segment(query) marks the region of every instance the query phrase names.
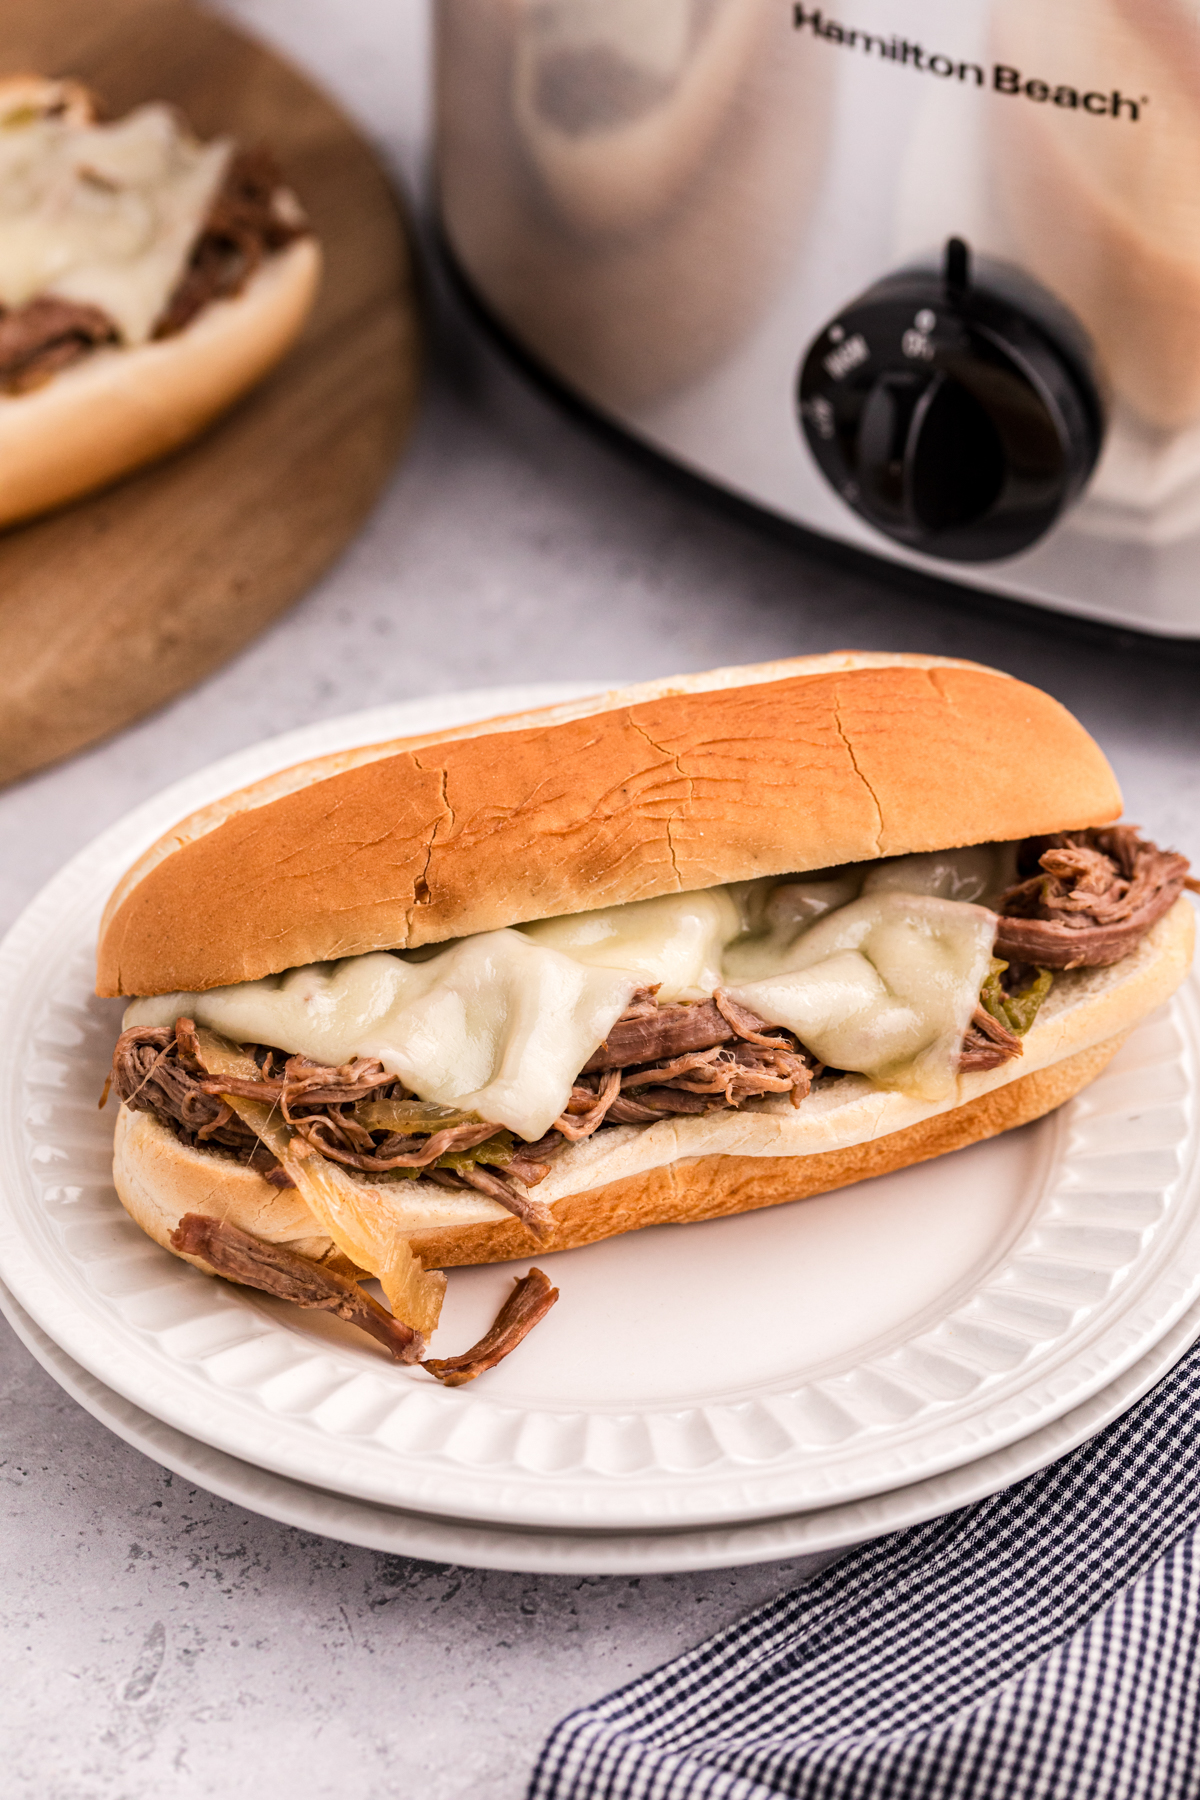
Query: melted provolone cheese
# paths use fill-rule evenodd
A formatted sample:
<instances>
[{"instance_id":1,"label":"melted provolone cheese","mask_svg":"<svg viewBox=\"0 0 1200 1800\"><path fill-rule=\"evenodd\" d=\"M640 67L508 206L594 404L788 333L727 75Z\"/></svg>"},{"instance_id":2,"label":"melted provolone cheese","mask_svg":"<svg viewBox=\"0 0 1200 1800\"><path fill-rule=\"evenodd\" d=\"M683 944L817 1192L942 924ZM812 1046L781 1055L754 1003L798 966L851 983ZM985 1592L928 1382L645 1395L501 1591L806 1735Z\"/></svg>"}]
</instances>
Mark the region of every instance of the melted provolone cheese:
<instances>
[{"instance_id":1,"label":"melted provolone cheese","mask_svg":"<svg viewBox=\"0 0 1200 1800\"><path fill-rule=\"evenodd\" d=\"M996 928L996 915L980 906L899 891L868 894L831 913L798 937L778 974L728 988L731 997L774 1025L787 1026L824 1064L869 1075L882 1086L895 1087L931 1100L944 1099L953 1087L960 1047L988 969Z\"/></svg>"},{"instance_id":2,"label":"melted provolone cheese","mask_svg":"<svg viewBox=\"0 0 1200 1800\"><path fill-rule=\"evenodd\" d=\"M820 918L858 898L862 883L861 872L849 870L815 876L761 880L738 884L731 890L740 900L743 928L740 935L726 946L721 962L725 981L745 981L775 973L786 964L794 942Z\"/></svg>"},{"instance_id":3,"label":"melted provolone cheese","mask_svg":"<svg viewBox=\"0 0 1200 1800\"><path fill-rule=\"evenodd\" d=\"M658 1000L663 1003L708 998L723 979L722 958L725 947L742 929L742 913L730 889L719 887L678 895L672 895L546 920L518 928L532 941L557 950L588 966L635 971L648 986L659 984Z\"/></svg>"},{"instance_id":4,"label":"melted provolone cheese","mask_svg":"<svg viewBox=\"0 0 1200 1800\"><path fill-rule=\"evenodd\" d=\"M822 1062L929 1099L942 1099L952 1089L961 1042L986 977L997 917L972 899L993 890L1010 865L1006 846L997 846L787 878L769 878L609 908L469 937L418 958L381 951L202 993L135 1000L126 1013L127 1025L168 1025L185 1015L239 1043L264 1043L335 1066L356 1056L375 1057L420 1098L463 1107L536 1141L564 1110L574 1079L640 987L658 985L660 1002L703 999L720 987L769 1023L790 1028Z\"/></svg>"},{"instance_id":5,"label":"melted provolone cheese","mask_svg":"<svg viewBox=\"0 0 1200 1800\"><path fill-rule=\"evenodd\" d=\"M893 891L933 896L948 900L989 905L997 903L1003 891L1017 881L1017 845L1010 843L997 843L890 859L869 867L861 886L862 894Z\"/></svg>"},{"instance_id":6,"label":"melted provolone cheese","mask_svg":"<svg viewBox=\"0 0 1200 1800\"><path fill-rule=\"evenodd\" d=\"M97 306L109 316L128 345L146 341L178 282L225 172L232 146L225 139L201 145L185 134L169 107L144 105L115 123L81 125L60 117L17 117L0 127L0 304L13 309L46 292Z\"/></svg>"},{"instance_id":7,"label":"melted provolone cheese","mask_svg":"<svg viewBox=\"0 0 1200 1800\"><path fill-rule=\"evenodd\" d=\"M459 941L436 956L416 963L384 951L201 993L180 993L135 1001L126 1011L126 1024L169 1025L184 1015L237 1042L269 1044L335 1066L356 1056L375 1057L419 1097L472 1110L532 1141L543 1135L566 1106L574 1078L623 1011L641 981L632 973L588 967L552 949L535 947L517 930L499 930Z\"/></svg>"}]
</instances>

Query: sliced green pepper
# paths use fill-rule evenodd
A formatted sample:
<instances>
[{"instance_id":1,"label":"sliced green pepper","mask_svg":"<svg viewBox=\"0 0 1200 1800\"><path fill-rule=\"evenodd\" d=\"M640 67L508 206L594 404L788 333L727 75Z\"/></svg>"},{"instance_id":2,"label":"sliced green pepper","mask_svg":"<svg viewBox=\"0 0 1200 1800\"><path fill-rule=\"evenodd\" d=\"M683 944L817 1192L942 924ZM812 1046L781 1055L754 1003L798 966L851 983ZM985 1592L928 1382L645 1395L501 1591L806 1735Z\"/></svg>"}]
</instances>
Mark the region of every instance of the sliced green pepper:
<instances>
[{"instance_id":1,"label":"sliced green pepper","mask_svg":"<svg viewBox=\"0 0 1200 1800\"><path fill-rule=\"evenodd\" d=\"M513 1133L503 1128L492 1137L480 1144L466 1149L449 1151L438 1158L436 1166L449 1168L458 1171L475 1164L484 1164L503 1167L512 1161L515 1153Z\"/></svg>"},{"instance_id":2,"label":"sliced green pepper","mask_svg":"<svg viewBox=\"0 0 1200 1800\"><path fill-rule=\"evenodd\" d=\"M1031 1027L1042 1004L1053 984L1053 971L1039 968L1033 981L1022 988L1011 992L1004 990L1001 977L1010 965L994 956L980 993L980 1001L986 1011L1001 1024L1019 1036L1024 1036Z\"/></svg>"},{"instance_id":3,"label":"sliced green pepper","mask_svg":"<svg viewBox=\"0 0 1200 1800\"><path fill-rule=\"evenodd\" d=\"M417 1099L385 1099L357 1102L353 1115L356 1122L370 1131L387 1131L406 1134L432 1135L454 1126L482 1123L480 1116L475 1112Z\"/></svg>"}]
</instances>

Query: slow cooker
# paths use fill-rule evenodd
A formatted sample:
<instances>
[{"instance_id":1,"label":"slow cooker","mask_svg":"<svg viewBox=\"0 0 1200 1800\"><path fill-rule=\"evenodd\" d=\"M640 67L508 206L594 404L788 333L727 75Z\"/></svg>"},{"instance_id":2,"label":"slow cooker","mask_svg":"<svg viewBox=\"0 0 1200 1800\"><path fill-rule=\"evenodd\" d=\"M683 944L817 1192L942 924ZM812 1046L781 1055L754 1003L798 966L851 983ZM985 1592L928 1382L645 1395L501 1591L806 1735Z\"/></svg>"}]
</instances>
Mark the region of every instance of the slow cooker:
<instances>
[{"instance_id":1,"label":"slow cooker","mask_svg":"<svg viewBox=\"0 0 1200 1800\"><path fill-rule=\"evenodd\" d=\"M598 414L706 480L811 531L961 584L1165 638L1200 638L1200 6L1194 0L441 0L437 11L438 183L441 226L454 263L482 307L529 359Z\"/></svg>"}]
</instances>

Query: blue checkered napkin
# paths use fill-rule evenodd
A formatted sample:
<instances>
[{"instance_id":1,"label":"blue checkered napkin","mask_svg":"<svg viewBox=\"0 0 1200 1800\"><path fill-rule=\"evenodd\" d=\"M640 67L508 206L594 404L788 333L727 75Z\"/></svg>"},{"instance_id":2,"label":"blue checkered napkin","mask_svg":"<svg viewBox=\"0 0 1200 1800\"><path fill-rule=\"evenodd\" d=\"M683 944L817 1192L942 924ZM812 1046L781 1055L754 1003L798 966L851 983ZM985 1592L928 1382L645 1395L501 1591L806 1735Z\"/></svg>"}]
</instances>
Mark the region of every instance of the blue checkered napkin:
<instances>
[{"instance_id":1,"label":"blue checkered napkin","mask_svg":"<svg viewBox=\"0 0 1200 1800\"><path fill-rule=\"evenodd\" d=\"M1037 1800L1197 1800L1200 1795L1200 1545L1192 1535L1200 1521L1199 1346L1130 1412L1059 1463L984 1502L867 1545L673 1662L563 1721L549 1737L532 1780L528 1800Z\"/></svg>"}]
</instances>

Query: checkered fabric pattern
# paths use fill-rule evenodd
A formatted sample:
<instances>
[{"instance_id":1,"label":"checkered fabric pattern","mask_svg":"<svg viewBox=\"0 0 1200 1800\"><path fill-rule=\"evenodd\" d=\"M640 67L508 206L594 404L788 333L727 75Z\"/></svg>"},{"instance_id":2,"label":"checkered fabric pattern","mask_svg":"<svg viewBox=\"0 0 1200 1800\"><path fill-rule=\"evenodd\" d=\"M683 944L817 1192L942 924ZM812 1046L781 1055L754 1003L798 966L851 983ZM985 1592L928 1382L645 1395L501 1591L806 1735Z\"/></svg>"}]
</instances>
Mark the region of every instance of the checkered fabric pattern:
<instances>
[{"instance_id":1,"label":"checkered fabric pattern","mask_svg":"<svg viewBox=\"0 0 1200 1800\"><path fill-rule=\"evenodd\" d=\"M953 1800L1199 1800L1200 1788L1200 1429L1200 1351L1197 1346L1153 1392L1106 1430L1050 1468L971 1508L866 1545L690 1652L560 1723L544 1747L529 1789L529 1800Z\"/></svg>"}]
</instances>

